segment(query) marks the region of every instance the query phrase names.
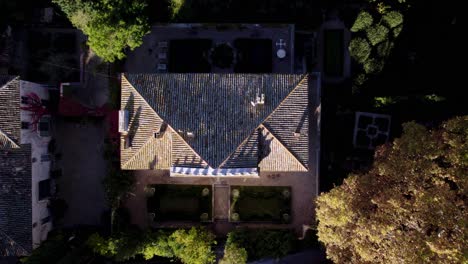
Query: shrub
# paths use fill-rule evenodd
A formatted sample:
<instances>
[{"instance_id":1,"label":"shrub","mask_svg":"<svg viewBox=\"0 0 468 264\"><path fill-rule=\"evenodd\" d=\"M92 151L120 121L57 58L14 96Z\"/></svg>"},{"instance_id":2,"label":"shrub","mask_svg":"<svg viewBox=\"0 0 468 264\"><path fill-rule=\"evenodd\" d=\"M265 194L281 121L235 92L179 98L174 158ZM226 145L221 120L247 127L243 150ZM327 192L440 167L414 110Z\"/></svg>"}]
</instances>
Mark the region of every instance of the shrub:
<instances>
[{"instance_id":1,"label":"shrub","mask_svg":"<svg viewBox=\"0 0 468 264\"><path fill-rule=\"evenodd\" d=\"M225 246L223 259L218 263L223 264L245 264L247 261L247 251L243 248L233 243L230 243Z\"/></svg>"},{"instance_id":2,"label":"shrub","mask_svg":"<svg viewBox=\"0 0 468 264\"><path fill-rule=\"evenodd\" d=\"M403 25L402 25L395 27L393 30L393 35L395 38L399 36L403 28Z\"/></svg>"},{"instance_id":3,"label":"shrub","mask_svg":"<svg viewBox=\"0 0 468 264\"><path fill-rule=\"evenodd\" d=\"M350 54L356 61L362 64L363 63L368 59L371 53L371 48L367 40L363 38L355 38L350 41L350 42L349 48Z\"/></svg>"},{"instance_id":4,"label":"shrub","mask_svg":"<svg viewBox=\"0 0 468 264\"><path fill-rule=\"evenodd\" d=\"M367 28L371 26L373 22L373 18L372 15L365 11L361 11L358 15L351 29L351 32L356 32L367 29Z\"/></svg>"},{"instance_id":5,"label":"shrub","mask_svg":"<svg viewBox=\"0 0 468 264\"><path fill-rule=\"evenodd\" d=\"M394 45L394 43L390 41L387 40L387 41L381 43L377 45L377 55L380 57L385 58L389 56L392 49L393 49Z\"/></svg>"},{"instance_id":6,"label":"shrub","mask_svg":"<svg viewBox=\"0 0 468 264\"><path fill-rule=\"evenodd\" d=\"M368 74L373 73L371 74L375 74L381 72L383 68L384 64L382 60L378 59L370 58L372 59L368 59L364 64L364 71Z\"/></svg>"},{"instance_id":7,"label":"shrub","mask_svg":"<svg viewBox=\"0 0 468 264\"><path fill-rule=\"evenodd\" d=\"M170 258L176 257L186 264L206 264L213 263L215 259L215 255L211 247L216 243L214 239L214 235L205 229L201 228L192 228L189 230L178 229L172 233L166 232L160 230L155 232L142 231L136 229L118 233L108 238L105 238L98 234L91 235L86 243L96 254L113 259L116 261L125 261L135 257L141 254L146 260L151 259L155 256Z\"/></svg>"},{"instance_id":8,"label":"shrub","mask_svg":"<svg viewBox=\"0 0 468 264\"><path fill-rule=\"evenodd\" d=\"M389 29L383 25L377 25L369 27L366 31L366 35L372 46L374 46L379 43L387 39L388 37Z\"/></svg>"},{"instance_id":9,"label":"shrub","mask_svg":"<svg viewBox=\"0 0 468 264\"><path fill-rule=\"evenodd\" d=\"M203 264L214 263L215 259L215 255L212 249L212 245L216 244L215 237L213 234L202 228L195 228L193 227L189 230L176 230L170 237L169 241L169 245L173 252L176 257L180 259L183 263L188 264Z\"/></svg>"},{"instance_id":10,"label":"shrub","mask_svg":"<svg viewBox=\"0 0 468 264\"><path fill-rule=\"evenodd\" d=\"M400 12L396 11L391 11L383 15L382 19L390 28L394 28L402 24L403 22L403 16Z\"/></svg>"},{"instance_id":11,"label":"shrub","mask_svg":"<svg viewBox=\"0 0 468 264\"><path fill-rule=\"evenodd\" d=\"M246 249L249 260L254 260L269 257L279 258L284 256L291 252L295 247L296 238L291 230L275 230L259 229L255 230L243 229L239 229L229 233L226 245L233 244Z\"/></svg>"},{"instance_id":12,"label":"shrub","mask_svg":"<svg viewBox=\"0 0 468 264\"><path fill-rule=\"evenodd\" d=\"M240 217L238 213L232 213L231 216L231 220L234 221L239 221Z\"/></svg>"}]
</instances>

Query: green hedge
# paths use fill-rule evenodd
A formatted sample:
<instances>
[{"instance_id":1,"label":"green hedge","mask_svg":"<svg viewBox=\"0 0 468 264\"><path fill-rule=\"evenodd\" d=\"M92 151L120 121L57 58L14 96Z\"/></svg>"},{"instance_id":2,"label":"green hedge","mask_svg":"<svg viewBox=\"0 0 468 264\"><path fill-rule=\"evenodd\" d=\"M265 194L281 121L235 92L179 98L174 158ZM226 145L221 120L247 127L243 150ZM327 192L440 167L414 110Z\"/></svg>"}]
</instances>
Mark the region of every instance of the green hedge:
<instances>
[{"instance_id":1,"label":"green hedge","mask_svg":"<svg viewBox=\"0 0 468 264\"><path fill-rule=\"evenodd\" d=\"M212 219L212 186L206 185L154 185L150 187L155 188L154 196L148 198L147 204L148 212L151 213L155 213L155 221L202 221L201 216L204 212L208 214L208 218L203 221L208 221ZM202 193L206 187L209 191L208 195L203 196Z\"/></svg>"},{"instance_id":2,"label":"green hedge","mask_svg":"<svg viewBox=\"0 0 468 264\"><path fill-rule=\"evenodd\" d=\"M289 223L291 214L291 188L287 186L231 186L231 221L261 221L281 223ZM239 196L235 198L233 194L234 190L239 190ZM285 191L289 192L286 198L283 193ZM238 213L239 219L237 219L233 216Z\"/></svg>"}]
</instances>

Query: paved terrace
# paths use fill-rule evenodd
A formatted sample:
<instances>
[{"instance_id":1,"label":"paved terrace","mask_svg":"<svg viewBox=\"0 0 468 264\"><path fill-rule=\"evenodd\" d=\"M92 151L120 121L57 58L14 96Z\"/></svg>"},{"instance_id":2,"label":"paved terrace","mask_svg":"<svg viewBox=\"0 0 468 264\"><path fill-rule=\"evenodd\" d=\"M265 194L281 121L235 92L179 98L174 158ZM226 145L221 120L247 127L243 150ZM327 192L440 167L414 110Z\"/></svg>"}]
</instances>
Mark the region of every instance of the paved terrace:
<instances>
[{"instance_id":1,"label":"paved terrace","mask_svg":"<svg viewBox=\"0 0 468 264\"><path fill-rule=\"evenodd\" d=\"M208 24L169 24L154 26L149 34L144 37L142 45L128 54L126 62L126 67L125 71L129 73L156 73L157 69L159 49L158 42L167 42L168 45L167 50L170 54L170 40L187 39L208 39L212 40L214 45L227 42L234 46L234 40L241 38L254 39L272 39L272 73L292 73L294 64L293 58L294 52L294 26L285 24L268 25L248 24L222 24L217 26ZM277 43L282 39L285 44L286 57L280 60L276 54L278 48ZM232 72L228 71L213 67L211 72Z\"/></svg>"}]
</instances>

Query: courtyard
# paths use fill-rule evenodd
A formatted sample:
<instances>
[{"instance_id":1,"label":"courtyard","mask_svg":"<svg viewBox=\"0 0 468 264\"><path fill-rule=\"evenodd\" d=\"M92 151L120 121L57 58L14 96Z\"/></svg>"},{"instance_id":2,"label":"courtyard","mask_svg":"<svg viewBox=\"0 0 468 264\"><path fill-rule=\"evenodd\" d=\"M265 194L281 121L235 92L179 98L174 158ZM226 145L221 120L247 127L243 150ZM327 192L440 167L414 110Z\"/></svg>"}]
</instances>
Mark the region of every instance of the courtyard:
<instances>
[{"instance_id":1,"label":"courtyard","mask_svg":"<svg viewBox=\"0 0 468 264\"><path fill-rule=\"evenodd\" d=\"M286 228L295 229L297 236L301 235L306 227L314 224L314 199L317 195L317 180L314 176L312 171L308 172L261 173L258 178L173 177L169 177L169 171L156 170L152 171L134 171L136 179L134 192L126 202L125 206L130 212L132 224L144 227L148 226L169 228L188 227L197 224L202 224L198 211L191 222L173 220L169 221L150 221L148 213L154 209L148 207L148 187L169 184L176 186L185 185L199 186L200 188L213 187L213 222L207 224L222 236L237 226L275 228ZM241 186L240 196L245 195L247 200L242 201L236 208L240 209L239 221L233 221L229 218L232 189L240 188L235 186ZM252 201L260 190L264 199ZM274 194L266 194L262 186ZM284 190L287 190L287 199L283 198ZM285 222L283 214L288 214ZM268 205L266 209L259 208ZM244 222L243 216L248 218ZM157 191L155 188L155 196Z\"/></svg>"},{"instance_id":2,"label":"courtyard","mask_svg":"<svg viewBox=\"0 0 468 264\"><path fill-rule=\"evenodd\" d=\"M248 24L224 24L220 25L200 24L171 24L162 26L154 26L149 34L144 37L142 45L128 54L124 70L129 73L152 73L161 72L194 73L293 73L294 59L294 26L286 24L270 25ZM282 50L280 56L278 56L278 50Z\"/></svg>"}]
</instances>

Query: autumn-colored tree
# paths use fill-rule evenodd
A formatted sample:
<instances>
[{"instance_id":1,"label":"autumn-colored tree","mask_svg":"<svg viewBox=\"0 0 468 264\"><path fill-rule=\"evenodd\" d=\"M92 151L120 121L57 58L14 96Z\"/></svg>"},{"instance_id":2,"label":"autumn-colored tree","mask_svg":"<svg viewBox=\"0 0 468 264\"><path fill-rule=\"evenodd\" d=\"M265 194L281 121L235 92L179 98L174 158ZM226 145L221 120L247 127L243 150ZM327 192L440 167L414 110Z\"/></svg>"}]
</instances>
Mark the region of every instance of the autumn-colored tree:
<instances>
[{"instance_id":1,"label":"autumn-colored tree","mask_svg":"<svg viewBox=\"0 0 468 264\"><path fill-rule=\"evenodd\" d=\"M347 178L341 186L336 187L327 193L321 194L317 201L318 237L326 246L327 256L336 263L468 263L468 213L467 209L468 165L468 115L452 119L444 123L439 129L428 130L423 126L412 122L404 124L403 135L391 144L384 145L376 151L374 165L369 172L353 175Z\"/></svg>"}]
</instances>

